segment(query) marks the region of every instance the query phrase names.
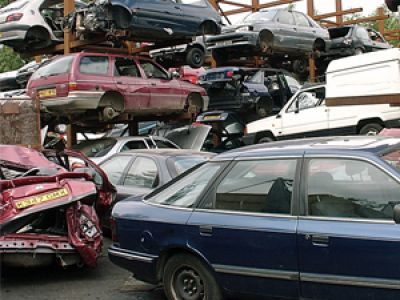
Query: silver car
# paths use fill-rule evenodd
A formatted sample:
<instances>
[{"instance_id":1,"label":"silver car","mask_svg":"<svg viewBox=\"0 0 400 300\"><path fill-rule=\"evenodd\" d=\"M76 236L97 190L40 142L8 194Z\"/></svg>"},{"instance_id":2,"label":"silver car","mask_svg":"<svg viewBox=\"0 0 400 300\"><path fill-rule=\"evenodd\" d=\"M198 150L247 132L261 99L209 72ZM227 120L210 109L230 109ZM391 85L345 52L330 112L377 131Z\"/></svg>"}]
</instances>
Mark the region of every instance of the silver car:
<instances>
[{"instance_id":1,"label":"silver car","mask_svg":"<svg viewBox=\"0 0 400 300\"><path fill-rule=\"evenodd\" d=\"M19 52L25 52L44 48L63 41L64 18L63 9L63 0L18 0L11 3L0 10L0 43L8 46ZM86 6L85 2L75 1L76 8L82 8Z\"/></svg>"},{"instance_id":2,"label":"silver car","mask_svg":"<svg viewBox=\"0 0 400 300\"><path fill-rule=\"evenodd\" d=\"M313 52L324 52L329 49L330 39L328 30L323 28L308 16L300 12L294 11L290 9L275 9L263 10L250 14L239 23L233 26L224 27L220 35L208 37L206 41L208 50L212 50L213 58L220 64L224 64L228 59L237 57L259 55L282 56L289 55L293 57L303 56Z\"/></svg>"}]
</instances>

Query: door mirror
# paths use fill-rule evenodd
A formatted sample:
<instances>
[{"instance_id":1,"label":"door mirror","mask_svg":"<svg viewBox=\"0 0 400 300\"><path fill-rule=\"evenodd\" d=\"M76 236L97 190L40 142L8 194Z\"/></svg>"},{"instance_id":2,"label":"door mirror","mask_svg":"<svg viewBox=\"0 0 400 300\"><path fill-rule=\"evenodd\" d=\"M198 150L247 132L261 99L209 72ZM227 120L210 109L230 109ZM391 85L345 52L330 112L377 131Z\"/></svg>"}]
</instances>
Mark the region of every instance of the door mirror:
<instances>
[{"instance_id":1,"label":"door mirror","mask_svg":"<svg viewBox=\"0 0 400 300\"><path fill-rule=\"evenodd\" d=\"M179 72L175 71L174 71L170 73L170 79L176 79L180 77L180 76Z\"/></svg>"},{"instance_id":2,"label":"door mirror","mask_svg":"<svg viewBox=\"0 0 400 300\"><path fill-rule=\"evenodd\" d=\"M278 114L277 116L276 114L276 119L281 119L282 117L282 115Z\"/></svg>"},{"instance_id":3,"label":"door mirror","mask_svg":"<svg viewBox=\"0 0 400 300\"><path fill-rule=\"evenodd\" d=\"M400 204L399 204L395 205L395 206L393 210L393 217L396 224L400 224Z\"/></svg>"}]
</instances>

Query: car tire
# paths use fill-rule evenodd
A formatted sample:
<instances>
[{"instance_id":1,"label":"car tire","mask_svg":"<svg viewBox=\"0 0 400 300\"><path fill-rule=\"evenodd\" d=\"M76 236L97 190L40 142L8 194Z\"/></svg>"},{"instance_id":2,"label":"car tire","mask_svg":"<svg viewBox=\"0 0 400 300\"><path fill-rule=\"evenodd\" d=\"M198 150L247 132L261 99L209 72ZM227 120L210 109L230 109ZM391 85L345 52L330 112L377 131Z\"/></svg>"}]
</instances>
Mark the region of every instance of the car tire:
<instances>
[{"instance_id":1,"label":"car tire","mask_svg":"<svg viewBox=\"0 0 400 300\"><path fill-rule=\"evenodd\" d=\"M188 65L193 68L199 68L203 66L205 58L205 53L202 49L195 47L196 48L192 48L187 52L185 61L187 65Z\"/></svg>"},{"instance_id":2,"label":"car tire","mask_svg":"<svg viewBox=\"0 0 400 300\"><path fill-rule=\"evenodd\" d=\"M304 59L297 59L293 61L292 66L293 72L299 75L303 75L308 73L308 68L307 61Z\"/></svg>"},{"instance_id":3,"label":"car tire","mask_svg":"<svg viewBox=\"0 0 400 300\"><path fill-rule=\"evenodd\" d=\"M365 51L361 48L356 48L354 51L354 55L362 55Z\"/></svg>"},{"instance_id":4,"label":"car tire","mask_svg":"<svg viewBox=\"0 0 400 300\"><path fill-rule=\"evenodd\" d=\"M261 98L256 104L256 112L259 117L264 118L270 116L272 113L273 106L272 101L273 103L272 99L270 100L267 98Z\"/></svg>"},{"instance_id":5,"label":"car tire","mask_svg":"<svg viewBox=\"0 0 400 300\"><path fill-rule=\"evenodd\" d=\"M362 135L378 135L380 131L385 127L380 124L376 123L370 123L365 125L360 129L359 134Z\"/></svg>"},{"instance_id":6,"label":"car tire","mask_svg":"<svg viewBox=\"0 0 400 300\"><path fill-rule=\"evenodd\" d=\"M179 254L171 257L166 263L163 274L163 281L165 293L168 300L180 300L184 299L199 300L223 300L221 291L213 275L204 263L194 256L187 254Z\"/></svg>"},{"instance_id":7,"label":"car tire","mask_svg":"<svg viewBox=\"0 0 400 300\"><path fill-rule=\"evenodd\" d=\"M274 139L273 138L269 136L265 136L265 137L260 138L257 143L258 144L269 143L274 141Z\"/></svg>"}]
</instances>

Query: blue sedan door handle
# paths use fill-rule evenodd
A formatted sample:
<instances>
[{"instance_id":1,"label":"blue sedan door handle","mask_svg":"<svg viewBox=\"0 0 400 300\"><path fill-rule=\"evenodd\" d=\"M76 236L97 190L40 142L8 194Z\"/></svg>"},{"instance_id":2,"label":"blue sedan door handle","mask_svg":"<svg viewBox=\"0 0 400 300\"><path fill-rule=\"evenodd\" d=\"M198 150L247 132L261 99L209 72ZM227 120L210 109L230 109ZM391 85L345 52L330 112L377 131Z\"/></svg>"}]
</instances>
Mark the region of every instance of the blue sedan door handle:
<instances>
[{"instance_id":1,"label":"blue sedan door handle","mask_svg":"<svg viewBox=\"0 0 400 300\"><path fill-rule=\"evenodd\" d=\"M213 231L213 227L211 226L210 226L204 225L206 226L201 226L199 227L200 235L203 236L212 236Z\"/></svg>"},{"instance_id":2,"label":"blue sedan door handle","mask_svg":"<svg viewBox=\"0 0 400 300\"><path fill-rule=\"evenodd\" d=\"M329 237L327 236L318 235L314 235L306 234L305 237L306 240L311 240L311 241L314 246L324 247L328 247L329 243Z\"/></svg>"}]
</instances>

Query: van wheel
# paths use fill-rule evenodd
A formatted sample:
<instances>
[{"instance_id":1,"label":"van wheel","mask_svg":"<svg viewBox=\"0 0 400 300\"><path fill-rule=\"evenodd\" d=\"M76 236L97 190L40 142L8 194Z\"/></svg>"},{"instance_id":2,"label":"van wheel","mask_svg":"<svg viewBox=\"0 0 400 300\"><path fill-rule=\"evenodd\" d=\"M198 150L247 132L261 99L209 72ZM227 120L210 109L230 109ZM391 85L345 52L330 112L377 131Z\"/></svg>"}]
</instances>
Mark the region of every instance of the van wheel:
<instances>
[{"instance_id":1,"label":"van wheel","mask_svg":"<svg viewBox=\"0 0 400 300\"><path fill-rule=\"evenodd\" d=\"M359 134L362 135L378 135L380 131L384 128L381 124L375 123L371 123L363 126L360 130Z\"/></svg>"},{"instance_id":2,"label":"van wheel","mask_svg":"<svg viewBox=\"0 0 400 300\"><path fill-rule=\"evenodd\" d=\"M262 137L262 138L258 140L258 144L273 142L275 140L271 137L267 137L269 136L265 137Z\"/></svg>"},{"instance_id":3,"label":"van wheel","mask_svg":"<svg viewBox=\"0 0 400 300\"><path fill-rule=\"evenodd\" d=\"M169 259L166 264L163 275L163 281L165 293L169 300L222 300L222 294L214 277L202 261L191 255L185 254L178 254Z\"/></svg>"},{"instance_id":4,"label":"van wheel","mask_svg":"<svg viewBox=\"0 0 400 300\"><path fill-rule=\"evenodd\" d=\"M198 48L193 48L189 50L186 55L186 64L193 68L199 68L204 64L205 54L203 50Z\"/></svg>"}]
</instances>

